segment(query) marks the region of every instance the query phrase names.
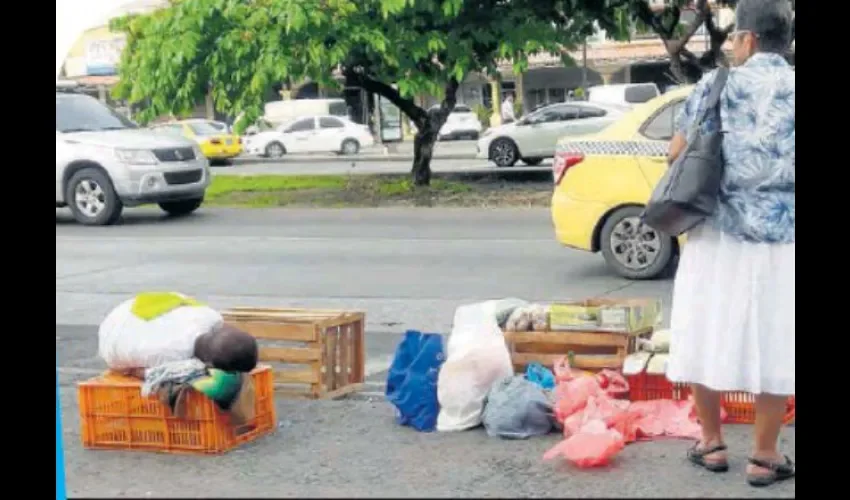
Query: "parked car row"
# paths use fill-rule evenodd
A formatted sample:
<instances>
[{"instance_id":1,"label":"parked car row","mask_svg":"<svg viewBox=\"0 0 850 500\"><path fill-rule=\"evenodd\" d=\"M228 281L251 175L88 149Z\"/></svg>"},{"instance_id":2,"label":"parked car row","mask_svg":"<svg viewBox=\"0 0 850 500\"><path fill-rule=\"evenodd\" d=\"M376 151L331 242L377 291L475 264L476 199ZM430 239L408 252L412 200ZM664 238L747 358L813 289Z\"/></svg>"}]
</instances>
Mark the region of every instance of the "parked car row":
<instances>
[{"instance_id":1,"label":"parked car row","mask_svg":"<svg viewBox=\"0 0 850 500\"><path fill-rule=\"evenodd\" d=\"M568 102L545 107L515 122L485 131L479 141L479 156L490 159L503 168L521 162L537 166L543 158L554 157L551 214L558 242L568 247L601 254L609 266L618 274L629 279L651 279L664 275L674 264L685 238L673 238L643 224L639 215L652 190L665 171L667 148L677 126L675 121L692 86L678 88L630 109L618 105L593 102ZM89 225L108 225L116 222L125 207L156 203L170 215L187 215L200 207L211 178L208 160L230 158L241 153L279 157L287 153L326 151L354 154L374 141L368 128L329 114L298 118L243 139L205 120L184 120L143 129L91 96L61 90L57 83L56 102L56 207L68 206L77 222ZM462 108L445 131L452 133L471 131L462 116L468 112Z\"/></svg>"}]
</instances>

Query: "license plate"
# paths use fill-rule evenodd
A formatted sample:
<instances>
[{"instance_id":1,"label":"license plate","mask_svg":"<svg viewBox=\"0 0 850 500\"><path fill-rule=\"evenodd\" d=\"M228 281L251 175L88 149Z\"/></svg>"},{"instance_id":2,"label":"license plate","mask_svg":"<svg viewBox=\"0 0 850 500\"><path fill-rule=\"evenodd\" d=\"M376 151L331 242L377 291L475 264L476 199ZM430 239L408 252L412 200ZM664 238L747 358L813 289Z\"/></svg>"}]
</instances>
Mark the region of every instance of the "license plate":
<instances>
[{"instance_id":1,"label":"license plate","mask_svg":"<svg viewBox=\"0 0 850 500\"><path fill-rule=\"evenodd\" d=\"M229 146L233 144L233 140L231 139L226 139L224 144Z\"/></svg>"}]
</instances>

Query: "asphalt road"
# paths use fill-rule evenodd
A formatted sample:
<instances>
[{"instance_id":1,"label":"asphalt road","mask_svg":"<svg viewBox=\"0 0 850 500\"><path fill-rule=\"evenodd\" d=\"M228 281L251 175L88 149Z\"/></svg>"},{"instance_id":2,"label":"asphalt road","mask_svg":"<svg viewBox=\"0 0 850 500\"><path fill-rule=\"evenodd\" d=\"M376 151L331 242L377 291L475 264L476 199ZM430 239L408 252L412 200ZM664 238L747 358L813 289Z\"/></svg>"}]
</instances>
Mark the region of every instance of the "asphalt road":
<instances>
[{"instance_id":1,"label":"asphalt road","mask_svg":"<svg viewBox=\"0 0 850 500\"><path fill-rule=\"evenodd\" d=\"M213 166L214 175L295 175L372 174L406 174L411 170L412 160L404 158L354 157L349 158L339 157L319 156L307 159L303 157L291 158L284 158L277 160L250 158L241 159L228 166ZM500 168L485 160L471 159L451 159L437 158L432 161L432 171L440 173L482 173L497 172L504 173L538 171L549 171L551 167L551 160L547 160L537 167L527 167L520 163L510 168Z\"/></svg>"},{"instance_id":2,"label":"asphalt road","mask_svg":"<svg viewBox=\"0 0 850 500\"><path fill-rule=\"evenodd\" d=\"M741 472L747 450L746 427L730 428L728 440L736 459L732 473L720 477L693 469L682 460L687 443L675 441L630 445L612 467L603 471L575 471L565 466L541 463L541 455L557 441L557 435L518 443L490 439L480 430L456 434L417 434L394 424L392 408L380 399L383 375L402 332L408 328L447 333L456 305L491 298L514 296L534 301L606 295L662 297L669 305L670 282L630 283L610 275L599 256L562 249L554 242L547 210L382 209L376 210L202 210L187 219L167 219L153 209L128 210L121 226L88 229L74 224L65 210L57 210L56 241L56 332L69 495L93 497L274 497L429 496L433 497L516 496L669 496L795 496L794 482L760 492L746 486ZM359 309L367 312L367 370L370 382L365 393L349 400L312 402L277 400L279 427L274 435L221 457L189 457L81 450L74 383L104 368L96 356L96 325L111 307L137 291L167 288L192 294L216 307L245 306L321 307ZM785 430L786 452L794 456L795 430Z\"/></svg>"}]
</instances>

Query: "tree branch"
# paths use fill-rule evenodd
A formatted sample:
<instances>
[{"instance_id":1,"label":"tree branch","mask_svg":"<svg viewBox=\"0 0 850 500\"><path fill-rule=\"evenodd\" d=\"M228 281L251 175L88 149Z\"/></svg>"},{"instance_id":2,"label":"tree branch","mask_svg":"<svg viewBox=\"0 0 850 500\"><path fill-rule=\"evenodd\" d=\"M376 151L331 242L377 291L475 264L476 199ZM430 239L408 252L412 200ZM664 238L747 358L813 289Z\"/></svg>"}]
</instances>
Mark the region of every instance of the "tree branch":
<instances>
[{"instance_id":1,"label":"tree branch","mask_svg":"<svg viewBox=\"0 0 850 500\"><path fill-rule=\"evenodd\" d=\"M428 118L428 114L411 99L403 97L396 89L389 85L373 79L354 69L346 68L343 72L348 85L359 87L365 90L379 95L387 99L396 106L415 123L417 127L423 127Z\"/></svg>"},{"instance_id":2,"label":"tree branch","mask_svg":"<svg viewBox=\"0 0 850 500\"><path fill-rule=\"evenodd\" d=\"M723 52L723 46L733 28L733 24L721 29L716 25L713 13L708 9L705 21L706 30L709 34L710 49L709 54L704 55L702 59L708 63L706 55L710 56L715 65L726 64L726 58Z\"/></svg>"}]
</instances>

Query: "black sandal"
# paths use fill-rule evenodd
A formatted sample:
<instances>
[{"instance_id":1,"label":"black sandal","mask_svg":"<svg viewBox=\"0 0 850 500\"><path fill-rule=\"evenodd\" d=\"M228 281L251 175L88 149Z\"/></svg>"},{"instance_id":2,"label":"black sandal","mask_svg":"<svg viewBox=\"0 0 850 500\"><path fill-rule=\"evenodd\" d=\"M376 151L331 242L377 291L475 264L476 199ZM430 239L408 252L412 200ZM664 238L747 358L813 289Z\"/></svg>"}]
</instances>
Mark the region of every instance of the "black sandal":
<instances>
[{"instance_id":1,"label":"black sandal","mask_svg":"<svg viewBox=\"0 0 850 500\"><path fill-rule=\"evenodd\" d=\"M729 470L729 465L727 460L717 461L706 461L705 456L722 451L726 451L728 447L724 444L720 444L703 449L699 448L701 442L697 442L688 450L687 455L688 460L694 464L716 473L725 472Z\"/></svg>"},{"instance_id":2,"label":"black sandal","mask_svg":"<svg viewBox=\"0 0 850 500\"><path fill-rule=\"evenodd\" d=\"M758 487L764 487L769 486L777 482L786 480L795 476L795 468L794 464L789 457L785 456L785 463L772 462L751 457L748 460L750 464L768 470L768 473L747 473L747 481L751 486Z\"/></svg>"}]
</instances>

